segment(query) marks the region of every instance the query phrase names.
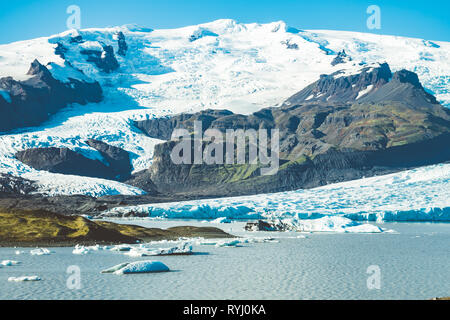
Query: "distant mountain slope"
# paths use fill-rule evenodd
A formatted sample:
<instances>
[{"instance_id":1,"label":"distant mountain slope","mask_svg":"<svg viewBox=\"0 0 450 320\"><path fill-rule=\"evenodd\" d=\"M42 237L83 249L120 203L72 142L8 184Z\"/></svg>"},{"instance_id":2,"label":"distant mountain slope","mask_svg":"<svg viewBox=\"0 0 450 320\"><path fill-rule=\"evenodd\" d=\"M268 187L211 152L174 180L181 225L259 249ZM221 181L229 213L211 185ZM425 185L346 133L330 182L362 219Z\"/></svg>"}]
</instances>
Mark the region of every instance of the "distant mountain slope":
<instances>
[{"instance_id":1,"label":"distant mountain slope","mask_svg":"<svg viewBox=\"0 0 450 320\"><path fill-rule=\"evenodd\" d=\"M194 121L202 121L202 131L212 128L224 133L228 129L280 129L280 168L274 176L265 176L260 171L262 164L207 165L203 164L174 164L171 155L176 142L172 141L156 146L154 162L150 169L150 177L161 192L173 191L223 196L274 192L315 187L327 184L403 170L408 168L450 161L450 149L446 147L450 142L450 110L443 107L421 85L416 74L402 69L392 74L387 63L369 68L364 68L358 73L342 76L338 73L324 76L287 100L279 107L263 109L251 115L241 115L219 110L207 110L192 115L184 114L170 118L148 120L137 122L137 126L152 137L164 139L176 128L184 128L191 132L195 132ZM202 142L204 153L210 142ZM363 96L356 92L364 92Z\"/></svg>"},{"instance_id":2,"label":"distant mountain slope","mask_svg":"<svg viewBox=\"0 0 450 320\"><path fill-rule=\"evenodd\" d=\"M262 24L241 24L231 20L220 20L209 23L171 30L154 30L132 26L64 32L54 36L18 42L0 46L0 78L12 77L11 81L25 82L34 76L26 74L35 59L48 70L56 81L70 87L74 82L99 84L103 94L103 101L82 106L74 99L55 104L49 115L42 113L38 124L25 121L19 124L22 128L2 133L0 137L0 172L37 181L39 191L55 194L78 193L97 195L124 193L133 194L144 192L117 182L98 179L81 179L75 176L65 176L34 169L20 162L15 156L18 152L33 148L67 148L90 159L104 161L103 154L85 142L92 138L129 152L133 174L145 169L152 164L154 146L162 141L144 135L134 125L135 121L157 118L185 111L193 113L207 109L228 109L236 113L250 114L262 108L278 106L289 97L319 79L322 74L332 74L338 72L342 75L355 74L362 68L386 61L394 72L404 69L415 72L426 90L431 93L445 106L449 106L449 78L450 44L446 42L434 42L418 39L334 31L309 31L294 29L281 22ZM7 87L0 90L0 110L10 107L15 97ZM351 93L362 101L365 88Z\"/></svg>"}]
</instances>

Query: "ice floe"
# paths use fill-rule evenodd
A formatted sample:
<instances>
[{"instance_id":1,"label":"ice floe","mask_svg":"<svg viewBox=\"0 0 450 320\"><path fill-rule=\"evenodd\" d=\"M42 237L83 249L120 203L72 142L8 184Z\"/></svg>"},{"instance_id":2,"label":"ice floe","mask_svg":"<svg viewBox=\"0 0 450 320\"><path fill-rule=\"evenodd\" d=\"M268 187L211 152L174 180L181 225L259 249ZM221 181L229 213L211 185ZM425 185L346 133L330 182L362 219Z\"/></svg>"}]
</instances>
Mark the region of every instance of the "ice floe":
<instances>
[{"instance_id":1,"label":"ice floe","mask_svg":"<svg viewBox=\"0 0 450 320\"><path fill-rule=\"evenodd\" d=\"M50 255L52 253L49 249L43 248L35 248L37 249L30 250L30 254L35 256Z\"/></svg>"},{"instance_id":2,"label":"ice floe","mask_svg":"<svg viewBox=\"0 0 450 320\"><path fill-rule=\"evenodd\" d=\"M192 244L186 242L177 246L169 248L150 248L144 244L137 247L132 248L127 252L123 253L126 255L132 257L156 256L173 255L188 255L193 254L193 249Z\"/></svg>"},{"instance_id":3,"label":"ice floe","mask_svg":"<svg viewBox=\"0 0 450 320\"><path fill-rule=\"evenodd\" d=\"M5 260L1 262L0 261L0 265L5 266L15 266L20 264L20 262L11 260Z\"/></svg>"},{"instance_id":4,"label":"ice floe","mask_svg":"<svg viewBox=\"0 0 450 320\"><path fill-rule=\"evenodd\" d=\"M167 272L171 270L163 263L158 261L137 261L135 262L128 262L120 264L102 271L102 273L110 273L120 275L125 274L142 273L146 273Z\"/></svg>"},{"instance_id":5,"label":"ice floe","mask_svg":"<svg viewBox=\"0 0 450 320\"><path fill-rule=\"evenodd\" d=\"M19 277L9 277L8 280L10 282L19 282L34 281L38 281L43 280L40 277L36 276L23 276Z\"/></svg>"}]
</instances>

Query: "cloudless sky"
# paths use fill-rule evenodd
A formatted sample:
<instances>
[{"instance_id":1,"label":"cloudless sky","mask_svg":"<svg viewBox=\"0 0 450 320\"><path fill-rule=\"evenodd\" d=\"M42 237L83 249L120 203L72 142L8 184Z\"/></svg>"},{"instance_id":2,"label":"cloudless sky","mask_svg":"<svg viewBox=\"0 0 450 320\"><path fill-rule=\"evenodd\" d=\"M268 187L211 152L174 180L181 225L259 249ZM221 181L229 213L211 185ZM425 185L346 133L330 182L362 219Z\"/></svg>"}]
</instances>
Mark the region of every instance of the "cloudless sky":
<instances>
[{"instance_id":1,"label":"cloudless sky","mask_svg":"<svg viewBox=\"0 0 450 320\"><path fill-rule=\"evenodd\" d=\"M116 26L133 23L154 29L163 28L173 28L202 23L224 18L234 19L243 23L257 22L262 23L283 20L290 26L302 29L323 29L356 31L414 37L435 40L450 41L450 0L375 0L371 1L353 0L230 0L165 0L41 0L18 1L12 0L0 0L0 44L55 34L66 30L66 21L68 17L65 9L70 5L78 5L81 9L81 28ZM367 7L374 4L381 8L381 30L369 30L366 25L366 21L369 16L366 12Z\"/></svg>"}]
</instances>

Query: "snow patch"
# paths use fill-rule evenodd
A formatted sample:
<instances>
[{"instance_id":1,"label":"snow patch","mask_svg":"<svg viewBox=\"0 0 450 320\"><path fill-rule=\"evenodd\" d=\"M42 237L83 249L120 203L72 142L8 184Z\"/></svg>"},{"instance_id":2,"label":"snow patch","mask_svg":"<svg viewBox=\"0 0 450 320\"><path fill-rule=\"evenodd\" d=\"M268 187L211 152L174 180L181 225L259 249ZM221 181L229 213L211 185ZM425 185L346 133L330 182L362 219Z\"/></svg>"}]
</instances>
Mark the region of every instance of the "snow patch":
<instances>
[{"instance_id":1,"label":"snow patch","mask_svg":"<svg viewBox=\"0 0 450 320\"><path fill-rule=\"evenodd\" d=\"M357 100L367 94L371 91L372 91L373 87L373 85L370 85L368 86L364 89L360 91L359 92L356 98L356 100Z\"/></svg>"}]
</instances>

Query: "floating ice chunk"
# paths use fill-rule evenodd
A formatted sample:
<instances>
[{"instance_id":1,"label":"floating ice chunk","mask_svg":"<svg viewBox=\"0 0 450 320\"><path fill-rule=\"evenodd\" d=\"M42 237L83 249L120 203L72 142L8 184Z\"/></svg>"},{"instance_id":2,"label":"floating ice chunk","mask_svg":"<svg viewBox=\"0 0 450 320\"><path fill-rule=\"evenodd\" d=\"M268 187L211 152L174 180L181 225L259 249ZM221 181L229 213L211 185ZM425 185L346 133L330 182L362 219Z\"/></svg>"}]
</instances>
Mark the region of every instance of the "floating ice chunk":
<instances>
[{"instance_id":1,"label":"floating ice chunk","mask_svg":"<svg viewBox=\"0 0 450 320\"><path fill-rule=\"evenodd\" d=\"M17 282L34 281L40 281L41 279L40 277L36 276L23 276L19 277L9 277L8 280L10 282Z\"/></svg>"},{"instance_id":2,"label":"floating ice chunk","mask_svg":"<svg viewBox=\"0 0 450 320\"><path fill-rule=\"evenodd\" d=\"M125 252L129 251L134 248L133 247L129 245L117 245L113 247L110 250L110 251Z\"/></svg>"},{"instance_id":3,"label":"floating ice chunk","mask_svg":"<svg viewBox=\"0 0 450 320\"><path fill-rule=\"evenodd\" d=\"M238 245L242 243L243 242L239 239L235 239L231 240L224 240L220 241L215 244L216 247L237 247Z\"/></svg>"},{"instance_id":4,"label":"floating ice chunk","mask_svg":"<svg viewBox=\"0 0 450 320\"><path fill-rule=\"evenodd\" d=\"M14 266L20 264L20 262L11 260L5 260L1 262L0 265L7 266Z\"/></svg>"},{"instance_id":5,"label":"floating ice chunk","mask_svg":"<svg viewBox=\"0 0 450 320\"><path fill-rule=\"evenodd\" d=\"M123 263L102 271L102 273L111 273L119 275L125 274L142 273L148 273L167 272L171 270L165 265L161 262L157 261L139 261L133 262Z\"/></svg>"},{"instance_id":6,"label":"floating ice chunk","mask_svg":"<svg viewBox=\"0 0 450 320\"><path fill-rule=\"evenodd\" d=\"M231 220L225 217L222 217L218 218L209 222L213 223L231 223Z\"/></svg>"},{"instance_id":7,"label":"floating ice chunk","mask_svg":"<svg viewBox=\"0 0 450 320\"><path fill-rule=\"evenodd\" d=\"M177 246L170 248L165 248L153 249L145 247L145 245L140 247L134 248L123 254L133 257L155 256L172 255L189 255L193 253L192 251L193 249L191 243L183 243L179 246Z\"/></svg>"},{"instance_id":8,"label":"floating ice chunk","mask_svg":"<svg viewBox=\"0 0 450 320\"><path fill-rule=\"evenodd\" d=\"M123 263L101 271L101 273L113 273L122 269L128 265L129 265L129 262L125 262L127 263Z\"/></svg>"},{"instance_id":9,"label":"floating ice chunk","mask_svg":"<svg viewBox=\"0 0 450 320\"><path fill-rule=\"evenodd\" d=\"M321 218L315 219L285 219L280 221L287 226L288 230L306 232L321 232L354 233L381 233L384 231L380 227L370 224L366 223L362 224L340 216L326 216Z\"/></svg>"},{"instance_id":10,"label":"floating ice chunk","mask_svg":"<svg viewBox=\"0 0 450 320\"><path fill-rule=\"evenodd\" d=\"M34 249L30 251L30 254L33 255L41 256L44 255L50 255L51 253L52 252L48 249L44 248L36 248L38 249Z\"/></svg>"},{"instance_id":11,"label":"floating ice chunk","mask_svg":"<svg viewBox=\"0 0 450 320\"><path fill-rule=\"evenodd\" d=\"M94 251L98 251L102 249L99 245L91 246L86 246L76 245L72 253L78 255L83 255L88 254Z\"/></svg>"}]
</instances>

